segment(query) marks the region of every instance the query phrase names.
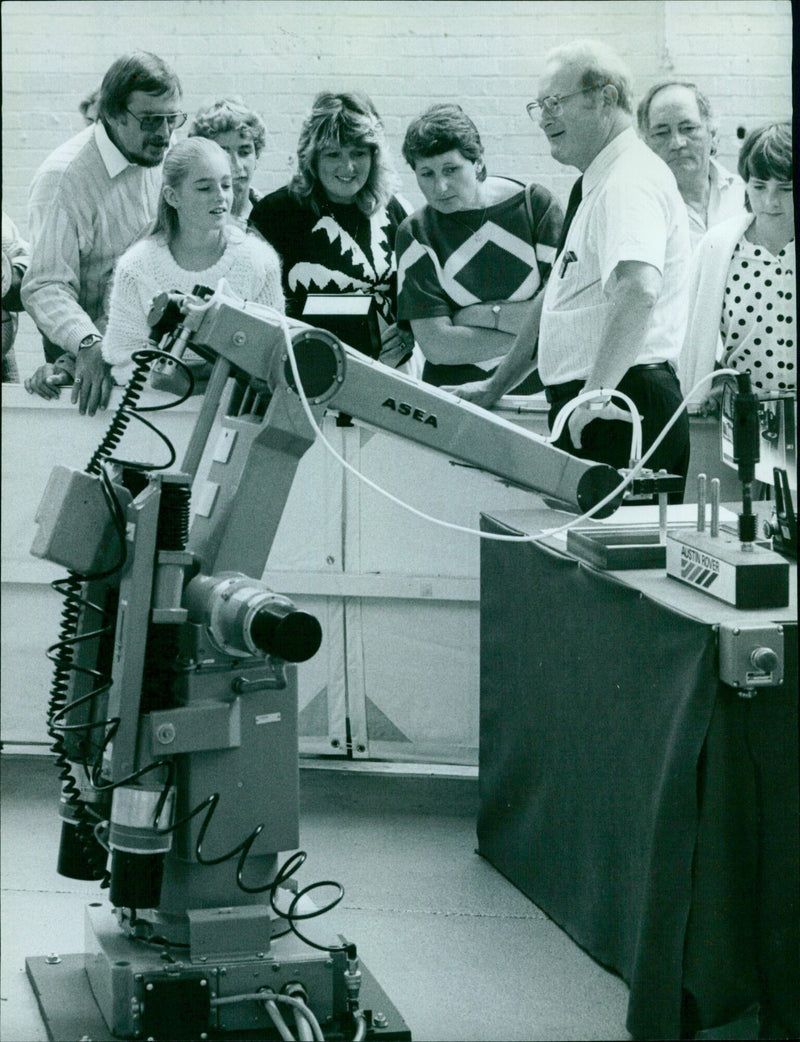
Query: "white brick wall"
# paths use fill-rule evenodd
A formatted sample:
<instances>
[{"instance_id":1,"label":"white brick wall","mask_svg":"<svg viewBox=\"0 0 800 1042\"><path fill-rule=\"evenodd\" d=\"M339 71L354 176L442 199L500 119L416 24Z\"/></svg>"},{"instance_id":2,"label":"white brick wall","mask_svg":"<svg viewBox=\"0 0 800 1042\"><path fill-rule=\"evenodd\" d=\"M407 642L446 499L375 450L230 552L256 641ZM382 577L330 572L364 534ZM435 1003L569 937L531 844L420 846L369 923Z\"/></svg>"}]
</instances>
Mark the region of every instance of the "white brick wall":
<instances>
[{"instance_id":1,"label":"white brick wall","mask_svg":"<svg viewBox=\"0 0 800 1042\"><path fill-rule=\"evenodd\" d=\"M290 173L300 122L317 90L359 88L371 95L385 120L404 194L416 205L422 201L412 175L399 155L407 122L435 100L459 100L481 130L491 171L543 182L565 200L574 173L551 160L542 133L527 119L524 103L534 97L543 54L551 47L580 36L599 36L618 49L633 68L637 93L667 73L692 78L713 99L721 127L720 159L733 166L738 147L736 129L790 114L792 10L788 0L482 0L147 0L3 0L2 9L3 109L3 206L25 228L27 188L35 168L52 149L83 126L77 104L100 80L114 57L134 47L157 52L173 65L183 83L187 112L225 93L238 93L264 115L270 135L254 184L262 191L280 186Z\"/></svg>"},{"instance_id":2,"label":"white brick wall","mask_svg":"<svg viewBox=\"0 0 800 1042\"><path fill-rule=\"evenodd\" d=\"M682 0L676 3L667 3L665 11L665 68L672 66L679 75L691 76L710 97L718 115L720 127L721 157L733 165L737 151L737 128L748 129L770 119L791 118L792 103L790 74L792 22L790 4L745 0L733 3L722 0Z\"/></svg>"}]
</instances>

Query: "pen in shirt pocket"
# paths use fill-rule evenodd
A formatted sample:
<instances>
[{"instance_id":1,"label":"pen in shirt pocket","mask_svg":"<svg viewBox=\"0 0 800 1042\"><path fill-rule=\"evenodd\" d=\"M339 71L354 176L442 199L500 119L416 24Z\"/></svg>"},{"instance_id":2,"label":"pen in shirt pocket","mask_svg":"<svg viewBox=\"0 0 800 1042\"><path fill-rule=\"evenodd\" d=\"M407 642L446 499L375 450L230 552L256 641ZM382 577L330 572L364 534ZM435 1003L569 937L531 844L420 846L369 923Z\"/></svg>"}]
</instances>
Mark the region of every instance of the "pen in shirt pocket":
<instances>
[{"instance_id":1,"label":"pen in shirt pocket","mask_svg":"<svg viewBox=\"0 0 800 1042\"><path fill-rule=\"evenodd\" d=\"M577 255L571 250L564 253L558 276L563 279L570 264L577 261Z\"/></svg>"}]
</instances>

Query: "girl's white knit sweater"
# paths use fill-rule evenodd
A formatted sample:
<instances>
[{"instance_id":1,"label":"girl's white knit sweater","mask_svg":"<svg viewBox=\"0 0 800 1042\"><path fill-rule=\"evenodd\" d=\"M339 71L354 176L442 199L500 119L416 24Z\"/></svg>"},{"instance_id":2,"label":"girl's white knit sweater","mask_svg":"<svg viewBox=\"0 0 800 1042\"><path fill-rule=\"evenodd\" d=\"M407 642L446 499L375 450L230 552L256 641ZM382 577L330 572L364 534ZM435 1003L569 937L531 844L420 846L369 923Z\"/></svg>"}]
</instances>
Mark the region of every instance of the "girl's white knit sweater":
<instances>
[{"instance_id":1,"label":"girl's white knit sweater","mask_svg":"<svg viewBox=\"0 0 800 1042\"><path fill-rule=\"evenodd\" d=\"M233 292L246 299L284 311L279 258L274 248L257 236L232 227L228 230L229 239L223 256L214 265L204 271L186 270L176 263L164 238L160 236L146 238L132 246L118 261L111 291L108 322L102 346L103 358L113 366L112 375L117 383L126 383L133 371L132 352L151 346L147 318L153 298L164 292L190 293L197 284L215 289L220 279L225 278Z\"/></svg>"}]
</instances>

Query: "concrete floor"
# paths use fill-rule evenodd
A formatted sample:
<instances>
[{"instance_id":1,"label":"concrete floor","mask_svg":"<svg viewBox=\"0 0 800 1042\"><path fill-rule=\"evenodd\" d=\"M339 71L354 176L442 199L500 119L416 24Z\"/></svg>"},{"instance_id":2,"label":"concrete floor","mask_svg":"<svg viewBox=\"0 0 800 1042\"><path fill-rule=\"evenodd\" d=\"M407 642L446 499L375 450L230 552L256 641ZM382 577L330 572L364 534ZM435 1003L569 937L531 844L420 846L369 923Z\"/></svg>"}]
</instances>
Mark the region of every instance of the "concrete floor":
<instances>
[{"instance_id":1,"label":"concrete floor","mask_svg":"<svg viewBox=\"0 0 800 1042\"><path fill-rule=\"evenodd\" d=\"M343 883L345 899L328 917L331 928L356 941L362 959L409 1025L414 1041L628 1039L625 1022L628 995L625 983L596 964L538 909L474 851L477 778L469 769L436 774L436 768L421 768L422 776L391 765L378 774L370 764L342 770L304 768L301 772L301 844L309 859L298 875L300 886L324 876ZM103 897L96 884L62 879L55 870L59 832L58 781L48 757L2 756L2 977L0 1003L0 1038L5 1042L39 1042L48 1038L24 970L25 956L74 953L83 951L83 906Z\"/></svg>"}]
</instances>

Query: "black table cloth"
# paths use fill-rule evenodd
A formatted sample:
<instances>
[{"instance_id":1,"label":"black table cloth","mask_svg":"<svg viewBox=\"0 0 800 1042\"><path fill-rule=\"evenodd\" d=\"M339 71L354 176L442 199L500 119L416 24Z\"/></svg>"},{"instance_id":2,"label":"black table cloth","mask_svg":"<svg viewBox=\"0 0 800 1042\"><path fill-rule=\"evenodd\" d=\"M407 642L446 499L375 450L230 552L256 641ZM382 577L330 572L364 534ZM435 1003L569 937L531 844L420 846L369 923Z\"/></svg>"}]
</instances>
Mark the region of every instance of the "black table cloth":
<instances>
[{"instance_id":1,"label":"black table cloth","mask_svg":"<svg viewBox=\"0 0 800 1042\"><path fill-rule=\"evenodd\" d=\"M698 1030L727 1023L756 1003L771 1034L800 1035L798 810L796 610L743 613L686 588L657 572L602 572L571 557L564 546L483 541L481 553L481 682L479 851L598 961L619 974L631 986L627 1027L636 1038L690 1037ZM717 625L733 617L784 622L786 682L745 699L718 679ZM517 511L481 519L485 531L531 533L553 524L553 514Z\"/></svg>"}]
</instances>

